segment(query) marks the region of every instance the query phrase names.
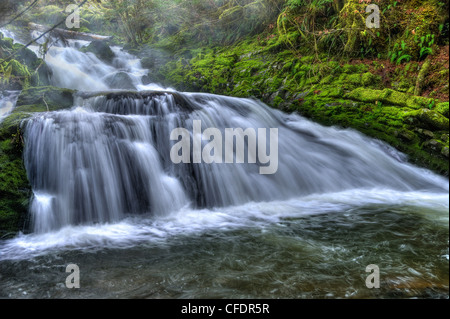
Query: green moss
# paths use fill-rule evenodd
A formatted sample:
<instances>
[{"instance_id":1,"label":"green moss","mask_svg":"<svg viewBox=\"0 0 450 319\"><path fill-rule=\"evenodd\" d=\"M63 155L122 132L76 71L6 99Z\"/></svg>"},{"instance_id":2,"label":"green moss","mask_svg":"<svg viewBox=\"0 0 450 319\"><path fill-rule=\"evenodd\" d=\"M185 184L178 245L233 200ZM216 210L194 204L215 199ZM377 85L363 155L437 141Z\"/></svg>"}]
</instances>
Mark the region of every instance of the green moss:
<instances>
[{"instance_id":1,"label":"green moss","mask_svg":"<svg viewBox=\"0 0 450 319\"><path fill-rule=\"evenodd\" d=\"M441 114L433 110L426 109L422 109L420 110L419 110L416 116L419 121L423 126L425 128L427 128L436 131L448 131L449 129L449 119L444 116Z\"/></svg>"},{"instance_id":2,"label":"green moss","mask_svg":"<svg viewBox=\"0 0 450 319\"><path fill-rule=\"evenodd\" d=\"M23 90L18 98L17 105L13 113L26 112L37 112L54 111L72 107L74 102L73 95L75 91L68 89L64 89L47 86L45 87L34 87Z\"/></svg>"},{"instance_id":3,"label":"green moss","mask_svg":"<svg viewBox=\"0 0 450 319\"><path fill-rule=\"evenodd\" d=\"M4 35L0 36L0 47L4 49L12 49L13 47L13 39L9 38L5 38L2 36Z\"/></svg>"},{"instance_id":4,"label":"green moss","mask_svg":"<svg viewBox=\"0 0 450 319\"><path fill-rule=\"evenodd\" d=\"M333 78L333 76L331 75L329 75L325 77L320 81L321 86L322 85L330 84L332 82Z\"/></svg>"},{"instance_id":5,"label":"green moss","mask_svg":"<svg viewBox=\"0 0 450 319\"><path fill-rule=\"evenodd\" d=\"M360 87L348 93L345 97L350 99L364 102L368 102L372 103L381 102L392 105L396 105L404 107L408 107L414 109L419 109L425 107L427 107L436 100L433 99L415 96L390 89L379 90L371 89Z\"/></svg>"},{"instance_id":6,"label":"green moss","mask_svg":"<svg viewBox=\"0 0 450 319\"><path fill-rule=\"evenodd\" d=\"M317 76L310 77L306 79L306 84L308 85L315 84L319 83L320 79L320 76L317 75Z\"/></svg>"},{"instance_id":7,"label":"green moss","mask_svg":"<svg viewBox=\"0 0 450 319\"><path fill-rule=\"evenodd\" d=\"M358 67L357 65L353 65L345 64L342 68L342 72L345 73L350 74L358 72Z\"/></svg>"},{"instance_id":8,"label":"green moss","mask_svg":"<svg viewBox=\"0 0 450 319\"><path fill-rule=\"evenodd\" d=\"M359 74L352 74L348 76L346 80L351 84L357 86L359 86L361 83L361 75Z\"/></svg>"},{"instance_id":9,"label":"green moss","mask_svg":"<svg viewBox=\"0 0 450 319\"><path fill-rule=\"evenodd\" d=\"M276 96L273 102L273 104L276 108L277 107L282 103L285 101L279 96Z\"/></svg>"},{"instance_id":10,"label":"green moss","mask_svg":"<svg viewBox=\"0 0 450 319\"><path fill-rule=\"evenodd\" d=\"M436 105L435 110L435 111L443 115L448 118L449 116L449 102L443 102Z\"/></svg>"},{"instance_id":11,"label":"green moss","mask_svg":"<svg viewBox=\"0 0 450 319\"><path fill-rule=\"evenodd\" d=\"M16 133L0 141L0 238L12 236L19 230L26 230L26 223L28 207L28 201L31 194L31 190L28 181L26 172L22 160L22 149L20 131L16 131Z\"/></svg>"},{"instance_id":12,"label":"green moss","mask_svg":"<svg viewBox=\"0 0 450 319\"><path fill-rule=\"evenodd\" d=\"M362 85L366 87L374 85L376 85L381 81L381 77L379 76L377 76L369 72L365 72L367 73L363 73L361 77L361 81Z\"/></svg>"},{"instance_id":13,"label":"green moss","mask_svg":"<svg viewBox=\"0 0 450 319\"><path fill-rule=\"evenodd\" d=\"M31 75L26 65L22 65L21 63L16 60L12 59L8 64L8 66L12 66L12 74L16 76L22 77L26 77L31 76Z\"/></svg>"}]
</instances>

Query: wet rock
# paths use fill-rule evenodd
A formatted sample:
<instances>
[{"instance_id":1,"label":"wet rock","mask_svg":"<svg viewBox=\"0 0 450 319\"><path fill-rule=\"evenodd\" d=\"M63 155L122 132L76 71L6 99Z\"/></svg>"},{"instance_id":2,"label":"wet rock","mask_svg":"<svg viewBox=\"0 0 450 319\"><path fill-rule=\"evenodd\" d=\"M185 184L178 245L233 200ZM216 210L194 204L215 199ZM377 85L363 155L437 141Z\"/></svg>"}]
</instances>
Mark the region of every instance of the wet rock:
<instances>
[{"instance_id":1,"label":"wet rock","mask_svg":"<svg viewBox=\"0 0 450 319\"><path fill-rule=\"evenodd\" d=\"M70 108L74 105L73 90L58 88L49 86L47 87L33 87L23 90L19 96L14 112L40 112L49 110L52 111Z\"/></svg>"},{"instance_id":2,"label":"wet rock","mask_svg":"<svg viewBox=\"0 0 450 319\"><path fill-rule=\"evenodd\" d=\"M115 89L117 89L136 90L136 88L133 84L133 81L129 74L128 74L124 72L118 72L113 74L106 77L105 82L110 88Z\"/></svg>"},{"instance_id":3,"label":"wet rock","mask_svg":"<svg viewBox=\"0 0 450 319\"><path fill-rule=\"evenodd\" d=\"M141 80L143 85L147 85L151 83L153 83L149 74L145 75L141 78Z\"/></svg>"},{"instance_id":4,"label":"wet rock","mask_svg":"<svg viewBox=\"0 0 450 319\"><path fill-rule=\"evenodd\" d=\"M90 52L94 54L101 60L110 64L111 64L115 56L114 52L111 49L104 41L103 41L96 40L91 42L88 46L83 47L80 51L85 52Z\"/></svg>"},{"instance_id":5,"label":"wet rock","mask_svg":"<svg viewBox=\"0 0 450 319\"><path fill-rule=\"evenodd\" d=\"M53 73L46 63L43 63L39 68L37 72L33 73L31 78L31 82L33 86L47 86L52 84L51 78L52 78Z\"/></svg>"},{"instance_id":6,"label":"wet rock","mask_svg":"<svg viewBox=\"0 0 450 319\"><path fill-rule=\"evenodd\" d=\"M40 65L42 60L38 58L36 54L32 51L29 49L24 47L24 45L16 43L15 45L14 43L14 48L15 52L17 52L15 55L15 59L16 59L23 64L24 64L31 69L35 69Z\"/></svg>"},{"instance_id":7,"label":"wet rock","mask_svg":"<svg viewBox=\"0 0 450 319\"><path fill-rule=\"evenodd\" d=\"M397 132L397 130L394 135L400 137L403 141L407 142L411 142L415 139L415 135L413 132L406 129L404 129Z\"/></svg>"},{"instance_id":8,"label":"wet rock","mask_svg":"<svg viewBox=\"0 0 450 319\"><path fill-rule=\"evenodd\" d=\"M434 133L428 130L423 130L422 133L424 136L429 138L432 139L434 138Z\"/></svg>"},{"instance_id":9,"label":"wet rock","mask_svg":"<svg viewBox=\"0 0 450 319\"><path fill-rule=\"evenodd\" d=\"M424 147L425 148L433 151L437 151L441 150L442 144L438 141L434 139L426 141L423 145Z\"/></svg>"}]
</instances>

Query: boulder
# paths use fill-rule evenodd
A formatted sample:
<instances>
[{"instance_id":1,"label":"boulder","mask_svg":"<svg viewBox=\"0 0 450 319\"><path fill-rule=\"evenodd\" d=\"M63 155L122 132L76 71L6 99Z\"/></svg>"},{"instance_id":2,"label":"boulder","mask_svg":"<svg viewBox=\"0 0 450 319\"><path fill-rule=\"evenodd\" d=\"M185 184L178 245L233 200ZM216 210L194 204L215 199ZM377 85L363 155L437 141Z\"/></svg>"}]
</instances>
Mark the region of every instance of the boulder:
<instances>
[{"instance_id":1,"label":"boulder","mask_svg":"<svg viewBox=\"0 0 450 319\"><path fill-rule=\"evenodd\" d=\"M136 88L133 84L133 81L129 74L125 72L117 72L111 75L110 75L105 78L105 82L110 88L115 89L117 89L136 90Z\"/></svg>"},{"instance_id":2,"label":"boulder","mask_svg":"<svg viewBox=\"0 0 450 319\"><path fill-rule=\"evenodd\" d=\"M14 43L14 48L15 52L17 52L14 58L16 59L23 64L24 64L29 67L30 71L35 69L40 65L41 59L39 59L35 53L29 49L24 47L24 45L17 43L15 45Z\"/></svg>"},{"instance_id":3,"label":"boulder","mask_svg":"<svg viewBox=\"0 0 450 319\"><path fill-rule=\"evenodd\" d=\"M14 113L23 112L35 112L52 111L70 108L74 105L73 95L75 91L68 89L64 89L48 86L46 87L33 87L23 90L19 96Z\"/></svg>"},{"instance_id":4,"label":"boulder","mask_svg":"<svg viewBox=\"0 0 450 319\"><path fill-rule=\"evenodd\" d=\"M39 67L39 68L37 72L33 73L31 78L31 82L33 86L47 86L52 84L51 79L53 73L52 71L45 62Z\"/></svg>"},{"instance_id":5,"label":"boulder","mask_svg":"<svg viewBox=\"0 0 450 319\"><path fill-rule=\"evenodd\" d=\"M114 52L111 49L104 41L94 40L89 45L84 47L80 49L80 51L85 52L90 52L94 54L101 60L107 63L111 64L115 56Z\"/></svg>"},{"instance_id":6,"label":"boulder","mask_svg":"<svg viewBox=\"0 0 450 319\"><path fill-rule=\"evenodd\" d=\"M443 115L433 110L425 109L420 109L416 117L419 121L424 127L433 131L440 131L449 130L449 119L447 118Z\"/></svg>"}]
</instances>

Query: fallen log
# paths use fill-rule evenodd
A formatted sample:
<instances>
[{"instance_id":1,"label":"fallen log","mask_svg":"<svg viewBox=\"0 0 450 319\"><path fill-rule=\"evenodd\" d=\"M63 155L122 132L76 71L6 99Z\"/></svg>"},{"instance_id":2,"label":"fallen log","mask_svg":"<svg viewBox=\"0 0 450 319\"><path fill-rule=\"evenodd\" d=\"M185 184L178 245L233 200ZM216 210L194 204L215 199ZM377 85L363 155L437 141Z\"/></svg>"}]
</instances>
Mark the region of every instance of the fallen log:
<instances>
[{"instance_id":1,"label":"fallen log","mask_svg":"<svg viewBox=\"0 0 450 319\"><path fill-rule=\"evenodd\" d=\"M66 39L82 40L87 41L92 41L96 40L103 41L107 41L111 39L111 36L105 36L87 33L57 28L53 29L50 33L55 36L59 36ZM45 32L50 29L50 27L34 23L29 23L30 29L35 30L41 32Z\"/></svg>"}]
</instances>

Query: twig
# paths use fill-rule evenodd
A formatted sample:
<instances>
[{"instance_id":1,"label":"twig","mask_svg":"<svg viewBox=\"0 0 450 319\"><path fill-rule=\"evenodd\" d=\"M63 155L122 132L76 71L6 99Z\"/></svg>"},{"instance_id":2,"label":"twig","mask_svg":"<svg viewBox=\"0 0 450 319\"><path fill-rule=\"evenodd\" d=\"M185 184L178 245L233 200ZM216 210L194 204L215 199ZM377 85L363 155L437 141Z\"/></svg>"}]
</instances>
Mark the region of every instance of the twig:
<instances>
[{"instance_id":1,"label":"twig","mask_svg":"<svg viewBox=\"0 0 450 319\"><path fill-rule=\"evenodd\" d=\"M48 113L49 111L49 107L46 101L45 100L45 94L44 92L42 99L46 106L47 108Z\"/></svg>"}]
</instances>

